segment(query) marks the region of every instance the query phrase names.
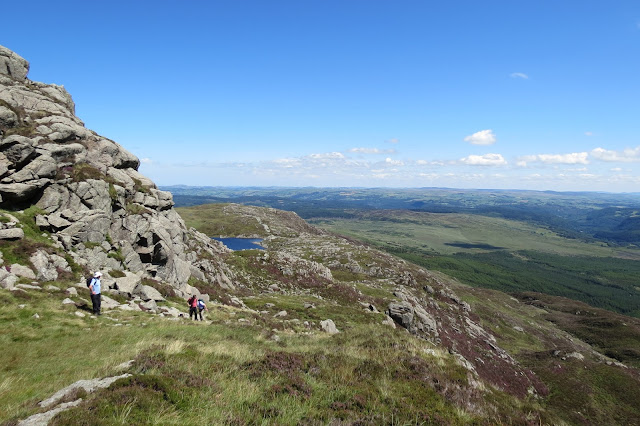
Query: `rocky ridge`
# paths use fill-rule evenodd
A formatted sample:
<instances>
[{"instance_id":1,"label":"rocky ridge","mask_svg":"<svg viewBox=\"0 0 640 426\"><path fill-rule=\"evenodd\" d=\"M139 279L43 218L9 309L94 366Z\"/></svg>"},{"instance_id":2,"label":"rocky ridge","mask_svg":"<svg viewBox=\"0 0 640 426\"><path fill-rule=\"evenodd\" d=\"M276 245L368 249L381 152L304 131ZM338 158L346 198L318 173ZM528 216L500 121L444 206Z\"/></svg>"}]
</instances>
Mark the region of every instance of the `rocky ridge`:
<instances>
[{"instance_id":1,"label":"rocky ridge","mask_svg":"<svg viewBox=\"0 0 640 426\"><path fill-rule=\"evenodd\" d=\"M217 255L226 251L223 246L194 230L189 230L174 209L171 194L158 189L154 183L138 172L140 161L120 145L87 129L75 113L75 103L63 86L36 82L26 79L30 64L14 52L0 45L0 208L12 209L36 206L40 211L35 222L41 230L49 233L55 245L69 253L74 261L89 271L104 270L106 283L110 285L116 280L108 274L113 270L123 270L170 284L180 296L200 291L188 285L191 276L227 287L233 286L229 270L221 263L216 261ZM2 223L1 239L19 239L24 236L16 221L10 218ZM65 268L66 261L51 260L45 251L40 251L38 264L56 265L45 269ZM5 277L3 286L9 287L12 280ZM58 278L51 274L40 278L51 280Z\"/></svg>"}]
</instances>

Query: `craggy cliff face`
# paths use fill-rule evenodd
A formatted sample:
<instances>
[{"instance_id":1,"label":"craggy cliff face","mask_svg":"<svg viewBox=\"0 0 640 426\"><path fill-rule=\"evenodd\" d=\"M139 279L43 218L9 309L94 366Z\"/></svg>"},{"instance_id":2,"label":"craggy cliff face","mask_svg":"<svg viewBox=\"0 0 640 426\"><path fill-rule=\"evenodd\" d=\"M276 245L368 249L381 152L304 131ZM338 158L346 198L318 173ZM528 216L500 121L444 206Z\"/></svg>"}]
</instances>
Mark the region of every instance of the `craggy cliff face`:
<instances>
[{"instance_id":1,"label":"craggy cliff face","mask_svg":"<svg viewBox=\"0 0 640 426\"><path fill-rule=\"evenodd\" d=\"M139 159L118 144L87 129L74 112L74 102L63 86L34 82L26 79L30 64L14 52L0 46L0 207L7 209L37 206L45 212L37 217L37 226L52 233L54 240L90 271L120 269L166 282L185 294L195 292L187 283L191 277L228 287L232 285L225 267L214 259L225 249L197 231L189 230L174 209L171 194L157 189L153 182L138 172Z\"/></svg>"}]
</instances>

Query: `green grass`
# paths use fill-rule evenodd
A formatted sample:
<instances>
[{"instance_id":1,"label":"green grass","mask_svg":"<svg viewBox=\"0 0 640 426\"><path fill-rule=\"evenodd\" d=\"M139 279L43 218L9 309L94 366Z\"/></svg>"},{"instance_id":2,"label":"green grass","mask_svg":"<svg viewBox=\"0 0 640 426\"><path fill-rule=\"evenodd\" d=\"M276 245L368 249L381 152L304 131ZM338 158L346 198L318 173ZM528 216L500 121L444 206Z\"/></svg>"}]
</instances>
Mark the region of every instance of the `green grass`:
<instances>
[{"instance_id":1,"label":"green grass","mask_svg":"<svg viewBox=\"0 0 640 426\"><path fill-rule=\"evenodd\" d=\"M211 204L186 208L180 208L176 209L185 222L188 227L194 227L204 234L213 237L219 236L224 237L230 237L254 235L263 237L267 235L263 226L253 217L241 217L234 215L225 214L224 209L227 204Z\"/></svg>"},{"instance_id":2,"label":"green grass","mask_svg":"<svg viewBox=\"0 0 640 426\"><path fill-rule=\"evenodd\" d=\"M3 326L0 341L4 348L0 358L0 422L23 418L37 411L36 403L76 380L120 374L115 367L124 361L136 359L129 371L134 377L120 380L110 388L88 396L80 406L58 415L52 424L138 424L142 423L181 424L253 424L266 422L275 424L328 423L332 422L401 424L427 422L457 424L470 421L489 424L496 418L515 422L523 413L512 411L513 397L491 390L491 416L472 407L483 403L486 394L470 392L466 385L466 371L445 354L427 356L423 350L426 344L401 331L358 320L358 316L374 318L375 314L348 312L336 322L349 321L340 334L329 336L315 328L313 333L280 332L281 341L268 339L272 332L258 323L254 326L236 322L241 311L214 307L210 313L211 324L157 319L143 313L113 312L96 319L75 317L74 309L60 305L61 297L33 292L22 296L1 291L0 322ZM296 316L305 314L301 298L246 299L257 306L271 299ZM309 317L339 314L338 307L319 306ZM465 385L457 388L439 386L449 382ZM535 402L527 403L533 410L537 410ZM37 311L41 319L32 318ZM19 310L18 304L28 305Z\"/></svg>"},{"instance_id":3,"label":"green grass","mask_svg":"<svg viewBox=\"0 0 640 426\"><path fill-rule=\"evenodd\" d=\"M471 285L509 292L533 291L553 295L566 297L630 316L640 317L640 292L634 288L640 283L640 262L634 260L594 257L570 257L530 251L524 251L514 254L503 252L426 257L415 254L401 253L401 257L428 268L440 271Z\"/></svg>"},{"instance_id":4,"label":"green grass","mask_svg":"<svg viewBox=\"0 0 640 426\"><path fill-rule=\"evenodd\" d=\"M424 253L448 255L456 253L475 253L502 250L516 251L523 250L532 250L563 255L617 256L624 255L640 258L640 251L626 250L612 248L603 243L587 243L581 240L565 238L547 229L526 222L469 214L449 214L377 210L370 212L362 212L354 219L315 219L310 222L325 229L341 234L352 236L382 247L420 251Z\"/></svg>"}]
</instances>

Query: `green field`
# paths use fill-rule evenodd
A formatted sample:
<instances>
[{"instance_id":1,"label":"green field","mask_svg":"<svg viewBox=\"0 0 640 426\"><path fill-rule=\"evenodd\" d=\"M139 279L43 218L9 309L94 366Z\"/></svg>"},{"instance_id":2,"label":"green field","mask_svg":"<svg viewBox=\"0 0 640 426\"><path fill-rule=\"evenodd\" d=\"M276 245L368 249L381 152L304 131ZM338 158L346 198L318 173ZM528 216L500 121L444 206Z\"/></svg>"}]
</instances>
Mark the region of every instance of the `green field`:
<instances>
[{"instance_id":1,"label":"green field","mask_svg":"<svg viewBox=\"0 0 640 426\"><path fill-rule=\"evenodd\" d=\"M523 250L532 250L563 255L583 255L590 256L640 258L640 250L625 249L617 247L612 247L602 242L586 242L582 240L565 238L550 230L527 222L469 214L428 213L397 210L355 211L353 219L314 219L309 222L336 233L352 236L377 245L415 250L425 253L448 255L459 253L480 253L498 250L518 251Z\"/></svg>"},{"instance_id":2,"label":"green field","mask_svg":"<svg viewBox=\"0 0 640 426\"><path fill-rule=\"evenodd\" d=\"M565 238L550 230L525 222L468 214L439 214L419 212L378 210L353 212L354 219L316 219L311 222L330 231L359 239L429 269L443 272L469 285L509 292L532 291L579 300L593 306L640 318L640 250L611 246L602 242Z\"/></svg>"}]
</instances>

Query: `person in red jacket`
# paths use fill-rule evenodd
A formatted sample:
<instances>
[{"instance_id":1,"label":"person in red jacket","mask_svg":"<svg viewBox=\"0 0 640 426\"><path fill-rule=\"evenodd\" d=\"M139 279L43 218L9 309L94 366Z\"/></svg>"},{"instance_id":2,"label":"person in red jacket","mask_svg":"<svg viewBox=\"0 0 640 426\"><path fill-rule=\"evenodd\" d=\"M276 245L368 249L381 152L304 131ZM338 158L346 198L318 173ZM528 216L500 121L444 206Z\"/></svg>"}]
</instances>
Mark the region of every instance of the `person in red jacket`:
<instances>
[{"instance_id":1,"label":"person in red jacket","mask_svg":"<svg viewBox=\"0 0 640 426\"><path fill-rule=\"evenodd\" d=\"M187 301L189 306L189 316L191 320L193 316L193 319L197 321L198 310L197 309L197 299L196 295L192 295Z\"/></svg>"}]
</instances>

